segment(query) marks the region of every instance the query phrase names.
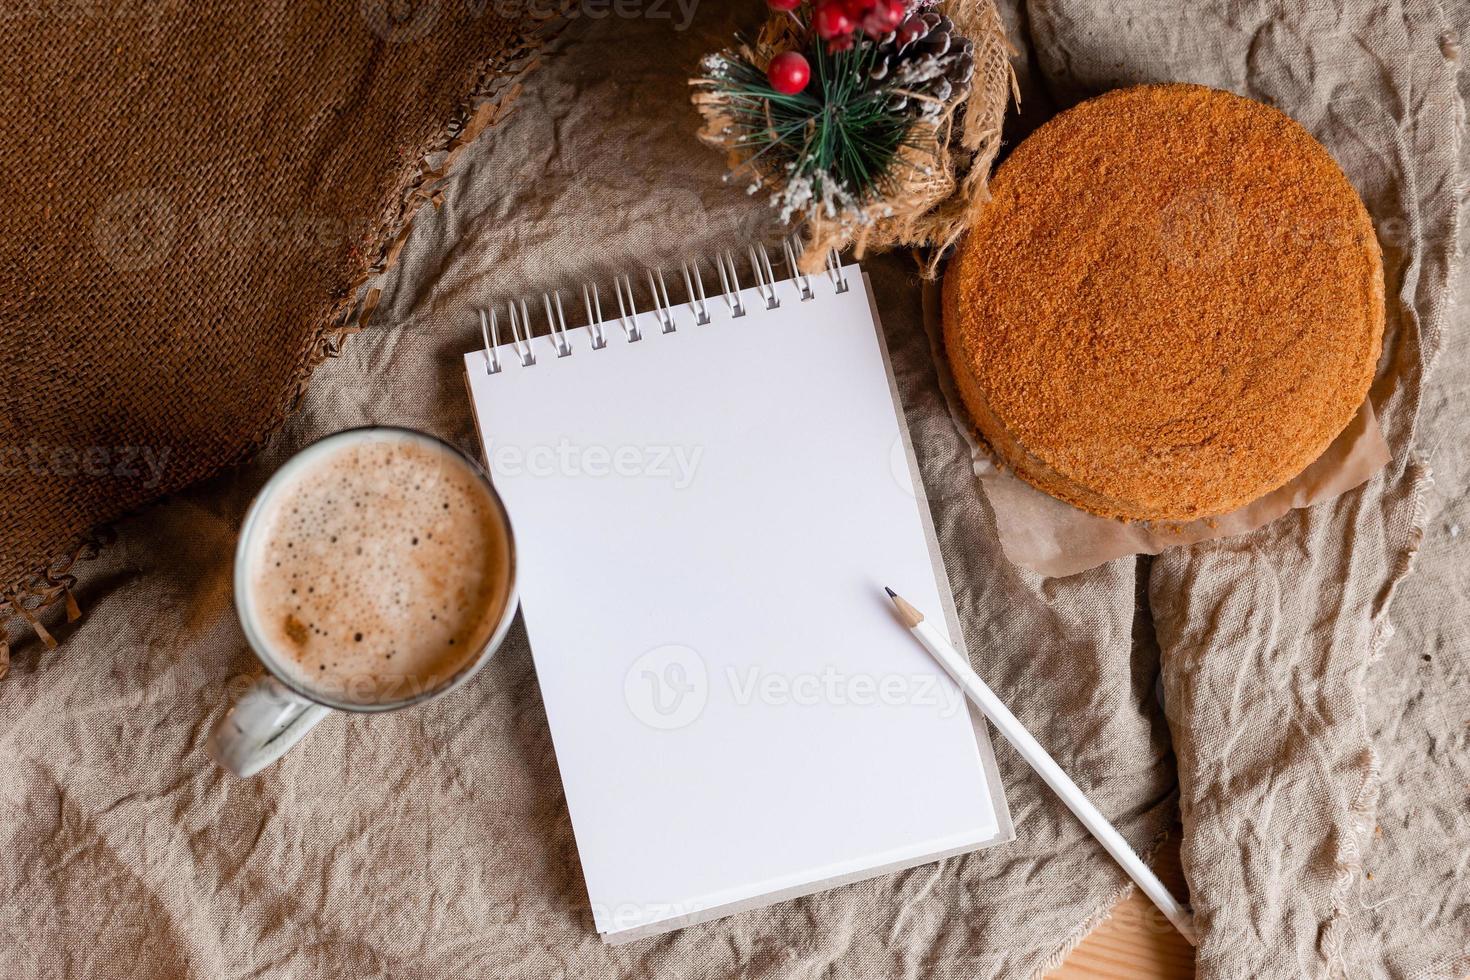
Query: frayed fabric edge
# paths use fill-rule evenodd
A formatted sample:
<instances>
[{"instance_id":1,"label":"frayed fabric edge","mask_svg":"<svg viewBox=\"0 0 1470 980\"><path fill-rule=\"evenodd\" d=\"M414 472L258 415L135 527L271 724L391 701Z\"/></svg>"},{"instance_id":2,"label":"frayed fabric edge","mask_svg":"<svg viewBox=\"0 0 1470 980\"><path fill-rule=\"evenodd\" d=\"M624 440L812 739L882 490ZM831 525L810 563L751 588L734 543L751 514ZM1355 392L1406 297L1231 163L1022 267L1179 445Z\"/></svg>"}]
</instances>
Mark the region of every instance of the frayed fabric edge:
<instances>
[{"instance_id":1,"label":"frayed fabric edge","mask_svg":"<svg viewBox=\"0 0 1470 980\"><path fill-rule=\"evenodd\" d=\"M300 406L312 374L326 360L340 355L346 338L362 329L375 311L381 291L369 284L392 268L409 236L414 218L426 202L437 207L442 199L442 189L463 149L510 111L527 76L539 65L540 51L557 37L569 21L558 19L512 37L508 53L481 63L474 84L433 137L421 144L381 203L366 242L357 252L361 257L358 270L340 295L328 301L316 322L315 335L294 368L285 399L259 435L230 462L212 472L217 473L252 456L269 441ZM60 644L40 620L54 608L65 606L67 623L81 619L82 611L75 597L77 563L93 559L117 537L107 523L73 537L42 566L0 586L0 682L8 674L13 644L11 625L18 620L50 651Z\"/></svg>"}]
</instances>

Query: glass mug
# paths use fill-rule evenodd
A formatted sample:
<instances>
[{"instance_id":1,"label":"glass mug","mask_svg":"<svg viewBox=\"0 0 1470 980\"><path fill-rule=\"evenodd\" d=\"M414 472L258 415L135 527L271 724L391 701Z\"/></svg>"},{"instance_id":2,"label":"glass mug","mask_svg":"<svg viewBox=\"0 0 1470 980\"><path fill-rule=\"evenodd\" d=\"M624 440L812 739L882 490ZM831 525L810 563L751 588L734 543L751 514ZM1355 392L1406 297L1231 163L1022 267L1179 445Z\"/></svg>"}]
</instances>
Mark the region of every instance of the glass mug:
<instances>
[{"instance_id":1,"label":"glass mug","mask_svg":"<svg viewBox=\"0 0 1470 980\"><path fill-rule=\"evenodd\" d=\"M333 710L370 713L400 709L443 696L466 682L492 657L508 630L517 606L514 538L506 508L482 467L455 447L412 429L381 426L347 430L326 437L298 452L267 481L248 509L237 542L234 564L235 607L248 644L266 668L220 722L206 743L207 752L225 769L247 778L279 758ZM401 628L406 648L448 637L433 666L421 676L390 672L359 630L349 639L354 605L376 625ZM424 572L423 556L451 559L449 581L456 581L452 561L459 558L465 579L477 587L463 616L446 615L449 600L424 585L439 580ZM285 591L296 579L266 570L272 555L309 577L314 612L301 611L310 623L293 619L302 606ZM367 502L370 527L338 523L361 518L346 505L355 492L354 509ZM347 609L335 621L336 635L313 620L333 620L339 601ZM350 662L346 671L327 659L336 655ZM404 649L409 658L425 656L423 649ZM340 557L333 549L351 547L355 553ZM372 667L351 662L367 656ZM486 557L482 544L497 553Z\"/></svg>"}]
</instances>

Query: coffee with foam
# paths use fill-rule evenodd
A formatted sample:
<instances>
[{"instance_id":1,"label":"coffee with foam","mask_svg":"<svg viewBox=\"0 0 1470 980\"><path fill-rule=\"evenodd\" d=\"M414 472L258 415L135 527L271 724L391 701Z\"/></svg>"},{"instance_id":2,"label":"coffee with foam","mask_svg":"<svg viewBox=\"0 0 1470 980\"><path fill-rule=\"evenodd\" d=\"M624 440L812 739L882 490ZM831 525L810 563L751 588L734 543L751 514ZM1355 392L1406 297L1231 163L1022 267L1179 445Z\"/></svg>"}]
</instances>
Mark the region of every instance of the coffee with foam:
<instances>
[{"instance_id":1,"label":"coffee with foam","mask_svg":"<svg viewBox=\"0 0 1470 980\"><path fill-rule=\"evenodd\" d=\"M249 592L240 608L278 670L299 689L351 704L369 705L398 702L441 688L474 665L499 626L511 597L511 546L503 512L481 475L452 449L424 436L393 430L375 430L323 447L321 455L307 459L264 499L255 521L245 580Z\"/></svg>"}]
</instances>

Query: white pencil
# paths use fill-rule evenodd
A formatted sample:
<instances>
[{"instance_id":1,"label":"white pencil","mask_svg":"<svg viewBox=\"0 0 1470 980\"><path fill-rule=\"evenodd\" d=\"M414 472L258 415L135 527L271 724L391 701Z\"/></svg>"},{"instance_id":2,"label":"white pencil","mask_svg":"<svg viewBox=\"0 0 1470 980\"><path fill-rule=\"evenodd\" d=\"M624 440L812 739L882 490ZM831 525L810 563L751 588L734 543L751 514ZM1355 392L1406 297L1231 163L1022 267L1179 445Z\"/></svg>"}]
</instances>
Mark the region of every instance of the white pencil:
<instances>
[{"instance_id":1,"label":"white pencil","mask_svg":"<svg viewBox=\"0 0 1470 980\"><path fill-rule=\"evenodd\" d=\"M1009 710L938 630L926 623L922 614L891 589L885 589L904 623L989 720L1068 807L1163 913L1191 945L1198 944L1190 912L1180 905L1160 880Z\"/></svg>"}]
</instances>

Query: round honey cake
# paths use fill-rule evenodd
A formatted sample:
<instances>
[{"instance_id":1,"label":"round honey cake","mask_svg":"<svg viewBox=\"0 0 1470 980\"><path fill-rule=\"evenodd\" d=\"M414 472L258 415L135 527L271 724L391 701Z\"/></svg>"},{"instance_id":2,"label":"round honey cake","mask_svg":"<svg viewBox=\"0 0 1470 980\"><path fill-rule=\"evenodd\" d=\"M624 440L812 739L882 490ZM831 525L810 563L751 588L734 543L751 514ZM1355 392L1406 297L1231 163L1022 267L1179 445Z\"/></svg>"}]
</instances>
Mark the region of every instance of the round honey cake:
<instances>
[{"instance_id":1,"label":"round honey cake","mask_svg":"<svg viewBox=\"0 0 1470 980\"><path fill-rule=\"evenodd\" d=\"M1294 121L1271 107L1224 92L1192 85L1149 85L1110 92L1057 116L1018 146L993 179L993 197L948 267L944 285L944 339L959 391L981 435L1017 475L1050 494L1101 516L1181 522L1231 511L1283 485L1318 457L1352 419L1367 395L1382 345L1384 306L1381 256L1370 220L1356 192L1325 149Z\"/></svg>"}]
</instances>

